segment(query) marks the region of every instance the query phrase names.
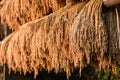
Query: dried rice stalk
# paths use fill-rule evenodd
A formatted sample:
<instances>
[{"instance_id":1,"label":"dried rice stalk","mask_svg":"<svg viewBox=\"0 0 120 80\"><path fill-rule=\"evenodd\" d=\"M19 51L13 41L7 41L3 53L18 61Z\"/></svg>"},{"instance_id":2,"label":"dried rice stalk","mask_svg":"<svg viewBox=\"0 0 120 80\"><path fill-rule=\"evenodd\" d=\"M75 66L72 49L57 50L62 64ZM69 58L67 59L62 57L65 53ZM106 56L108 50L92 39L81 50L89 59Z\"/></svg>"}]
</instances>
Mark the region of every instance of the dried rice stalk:
<instances>
[{"instance_id":1,"label":"dried rice stalk","mask_svg":"<svg viewBox=\"0 0 120 80\"><path fill-rule=\"evenodd\" d=\"M107 11L106 12L104 15L104 19L106 20L104 20L106 25L108 37L108 44L109 42L108 47L108 52L105 57L106 61L109 61L109 65L113 64L116 65L120 65L120 43L119 45L120 41L120 34L119 30L120 26L120 20L119 22L120 16L120 10L118 6L115 10L114 8ZM116 15L116 9L118 11ZM107 63L102 63L103 65Z\"/></svg>"},{"instance_id":2,"label":"dried rice stalk","mask_svg":"<svg viewBox=\"0 0 120 80\"><path fill-rule=\"evenodd\" d=\"M119 15L118 10L119 9L115 8L116 14L117 20L116 18L117 27L117 31L118 35L117 33L118 37L119 43L119 49L120 47L120 21L119 17L120 19Z\"/></svg>"},{"instance_id":3,"label":"dried rice stalk","mask_svg":"<svg viewBox=\"0 0 120 80\"><path fill-rule=\"evenodd\" d=\"M65 0L2 0L0 4L0 13L1 19L3 24L7 25L12 28L12 29L17 30L18 28L19 27L25 23L33 20L42 18L42 17L47 15L63 7L67 4L70 4L65 2L67 1ZM72 0L69 2L74 2L79 0Z\"/></svg>"},{"instance_id":4,"label":"dried rice stalk","mask_svg":"<svg viewBox=\"0 0 120 80\"><path fill-rule=\"evenodd\" d=\"M115 67L116 65L120 65L120 54L119 39L120 35L118 34L119 32L119 30L116 25L119 24L120 24L120 22L116 21L117 18L116 17L115 10L108 11L108 12L103 20L103 14L101 8L102 10L102 0L92 0L83 8L75 19L74 23L73 23L71 28L70 29L70 44L70 54L72 54L70 58L76 67L80 66L80 68L83 68L87 64L94 63L94 61L99 61L99 66L105 68L110 66L114 66ZM120 20L120 15L118 12L118 14ZM104 22L105 20L106 24ZM119 25L118 27L120 27Z\"/></svg>"},{"instance_id":5,"label":"dried rice stalk","mask_svg":"<svg viewBox=\"0 0 120 80\"><path fill-rule=\"evenodd\" d=\"M16 29L23 24L30 21L40 18L53 12L54 11L55 11L64 6L65 6L65 2L62 0L63 1L59 0L61 1L57 0L2 0L1 5L3 5L0 11L1 15L0 13L1 17L2 23L9 24L7 25L14 29Z\"/></svg>"},{"instance_id":6,"label":"dried rice stalk","mask_svg":"<svg viewBox=\"0 0 120 80\"><path fill-rule=\"evenodd\" d=\"M74 23L73 23L71 28L70 29L70 51L71 49L70 53L72 54L71 58L72 57L74 64L74 65L79 66L81 67L79 68L82 68L87 64L91 63L93 61L91 61L93 57L93 56L97 58L98 56L100 59L100 61L102 61L105 53L107 53L108 45L108 40L107 42L108 35L107 37L106 27L103 21L102 16L101 10L102 8L102 0L92 0L83 8L75 19Z\"/></svg>"},{"instance_id":7,"label":"dried rice stalk","mask_svg":"<svg viewBox=\"0 0 120 80\"><path fill-rule=\"evenodd\" d=\"M3 40L0 50L1 52L0 57L0 62L4 63L2 64L7 64L9 69L11 69L15 71L18 71L26 73L26 72L30 72L34 71L35 73L35 77L38 73L38 71L42 71L44 69L51 71L54 67L57 73L59 71L63 68L67 73L69 77L71 71L74 66L70 64L68 57L69 47L69 29L74 19L77 15L78 13L81 9L86 3L87 2L83 2L76 5L71 6L71 5L61 9L55 13L52 14L43 18L30 22L20 27L18 31L16 31Z\"/></svg>"},{"instance_id":8,"label":"dried rice stalk","mask_svg":"<svg viewBox=\"0 0 120 80\"><path fill-rule=\"evenodd\" d=\"M50 71L54 68L56 72L60 71L62 68L67 72L67 76L69 76L75 67L83 68L88 64L94 63L96 60L100 66L97 67L105 66L109 65L108 66L113 64L118 65L119 60L110 63L110 59L108 58L115 59L120 59L119 57L113 57L116 55L112 53L111 54L109 49L113 48L113 50L117 50L119 51L118 45L115 45L117 48L114 49L112 46L109 46L111 41L116 39L115 37L111 38L109 38L109 36L113 36L110 31L106 31L108 26L112 26L112 28L116 28L114 21L115 20L109 19L109 18L112 13L112 17L114 16L113 11L109 12L105 19L104 19L102 15L103 15L101 8L102 4L102 0L92 0L87 3L87 4L83 2L76 5L70 5L64 8L63 8L56 12L40 19L27 23L20 27L18 31L16 31L3 40L0 50L1 54L0 55L0 62L4 64L7 64L9 69L12 70L26 73L27 72L33 72L34 70L35 76L38 74L38 71L42 71L44 69ZM108 21L109 22L114 24L109 24L107 25ZM115 42L117 43L120 41L118 40ZM115 36L117 32L118 31L115 31ZM117 33L117 39L119 35Z\"/></svg>"}]
</instances>

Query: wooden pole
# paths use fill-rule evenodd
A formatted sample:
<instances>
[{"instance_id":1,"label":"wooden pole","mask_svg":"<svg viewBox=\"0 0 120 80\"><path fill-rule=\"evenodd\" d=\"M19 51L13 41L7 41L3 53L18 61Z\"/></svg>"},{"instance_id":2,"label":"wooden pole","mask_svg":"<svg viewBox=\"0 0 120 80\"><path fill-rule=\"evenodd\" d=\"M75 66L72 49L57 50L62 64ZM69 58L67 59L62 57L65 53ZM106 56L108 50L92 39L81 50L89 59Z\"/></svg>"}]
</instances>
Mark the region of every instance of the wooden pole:
<instances>
[{"instance_id":1,"label":"wooden pole","mask_svg":"<svg viewBox=\"0 0 120 80\"><path fill-rule=\"evenodd\" d=\"M110 7L120 4L120 0L103 0L103 2L104 6L109 7Z\"/></svg>"}]
</instances>

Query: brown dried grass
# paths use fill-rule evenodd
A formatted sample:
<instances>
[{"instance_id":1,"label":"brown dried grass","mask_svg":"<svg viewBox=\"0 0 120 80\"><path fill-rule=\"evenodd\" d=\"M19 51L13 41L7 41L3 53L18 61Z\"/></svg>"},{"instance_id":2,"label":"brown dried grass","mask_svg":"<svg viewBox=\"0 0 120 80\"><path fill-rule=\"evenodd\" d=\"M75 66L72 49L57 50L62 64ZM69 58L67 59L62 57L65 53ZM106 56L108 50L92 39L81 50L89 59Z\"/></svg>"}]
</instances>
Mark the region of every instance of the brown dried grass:
<instances>
[{"instance_id":1,"label":"brown dried grass","mask_svg":"<svg viewBox=\"0 0 120 80\"><path fill-rule=\"evenodd\" d=\"M27 22L29 22L36 19L39 19L53 12L54 12L68 4L72 2L74 3L75 2L80 0L69 0L71 1L67 0L2 0L0 4L0 13L1 19L3 24L7 25L13 29L16 30L22 25Z\"/></svg>"},{"instance_id":2,"label":"brown dried grass","mask_svg":"<svg viewBox=\"0 0 120 80\"><path fill-rule=\"evenodd\" d=\"M87 3L83 2L75 5L67 5L69 6L63 8L56 12L44 17L25 24L19 28L19 30L14 32L6 38L3 41L0 50L1 54L0 55L0 62L4 64L7 64L9 69L12 70L26 73L27 72L35 72L35 77L38 73L38 71L42 71L44 69L50 71L54 68L56 72L61 71L59 70L63 69L67 72L67 76L69 76L73 70L73 69L77 67L81 68L80 71L81 73L81 69L85 67L88 64L93 64L98 66L96 67L104 67L114 65L112 66L120 65L119 63L120 55L119 51L120 49L119 45L116 43L119 43L119 39L118 28L117 29L115 25L117 25L116 21L117 19L116 18L113 10L107 12L108 15L103 16L106 13L102 13L102 0L92 0ZM111 51L117 50L114 52L118 52L117 55L113 52L109 52L111 48ZM115 33L111 34L114 30L115 28ZM107 27L112 26L111 29ZM115 20L112 20L114 16ZM112 24L107 24L108 22ZM109 36L113 36L114 37L109 37ZM116 61L111 61L111 60L115 60ZM111 19L108 17L112 17ZM120 14L117 15L120 16ZM98 63L95 62L98 61Z\"/></svg>"}]
</instances>

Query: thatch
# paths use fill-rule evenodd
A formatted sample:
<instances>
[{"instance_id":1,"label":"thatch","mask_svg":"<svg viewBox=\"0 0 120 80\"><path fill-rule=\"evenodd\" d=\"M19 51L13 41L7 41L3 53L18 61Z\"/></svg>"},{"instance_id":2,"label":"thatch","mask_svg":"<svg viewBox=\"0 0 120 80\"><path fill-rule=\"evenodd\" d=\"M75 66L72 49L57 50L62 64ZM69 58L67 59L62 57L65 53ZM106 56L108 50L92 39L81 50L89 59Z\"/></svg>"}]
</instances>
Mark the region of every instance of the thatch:
<instances>
[{"instance_id":1,"label":"thatch","mask_svg":"<svg viewBox=\"0 0 120 80\"><path fill-rule=\"evenodd\" d=\"M33 20L42 18L42 17L47 15L63 7L71 2L73 3L78 1L80 0L2 0L0 4L1 9L0 12L1 19L3 24L8 25L10 27L15 30L19 28L17 27L19 27L25 23Z\"/></svg>"},{"instance_id":2,"label":"thatch","mask_svg":"<svg viewBox=\"0 0 120 80\"><path fill-rule=\"evenodd\" d=\"M35 72L35 77L38 73L38 71L42 71L44 69L50 71L53 69L57 72L63 69L66 71L68 76L70 75L74 68L78 67L81 68L80 70L89 64L100 65L96 67L101 67L115 65L113 66L120 65L120 45L118 44L120 40L119 39L120 35L119 34L119 29L117 26L119 27L118 22L120 16L119 12L116 17L113 10L108 11L107 15L103 15L107 12L103 13L102 12L102 0L92 0L87 3L87 4L84 2L74 5L65 7L54 13L37 20L27 23L20 27L19 30L14 32L6 38L4 39L0 48L0 53L1 51L0 58L0 62L4 64L7 64L9 69L12 70L26 73L27 72ZM107 29L109 26L113 26L111 28ZM113 51L116 50L115 53L110 51ZM113 17L110 20L109 17ZM115 12L117 13L118 8ZM107 24L108 22L112 24ZM111 61L111 60L115 60L116 61ZM115 34L110 34L113 33ZM114 37L109 37L112 36Z\"/></svg>"}]
</instances>

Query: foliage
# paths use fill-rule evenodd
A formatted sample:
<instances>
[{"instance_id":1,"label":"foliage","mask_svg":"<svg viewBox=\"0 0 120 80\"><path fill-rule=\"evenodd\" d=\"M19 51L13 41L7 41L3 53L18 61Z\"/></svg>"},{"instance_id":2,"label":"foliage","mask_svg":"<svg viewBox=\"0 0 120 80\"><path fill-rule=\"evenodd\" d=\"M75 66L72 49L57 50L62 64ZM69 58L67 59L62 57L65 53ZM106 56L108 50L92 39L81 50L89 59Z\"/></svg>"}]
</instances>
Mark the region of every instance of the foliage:
<instances>
[{"instance_id":1,"label":"foliage","mask_svg":"<svg viewBox=\"0 0 120 80\"><path fill-rule=\"evenodd\" d=\"M104 69L99 70L98 75L98 80L120 80L120 67L117 67L117 69L115 73L112 72L112 69L108 68L109 69L103 70Z\"/></svg>"}]
</instances>

